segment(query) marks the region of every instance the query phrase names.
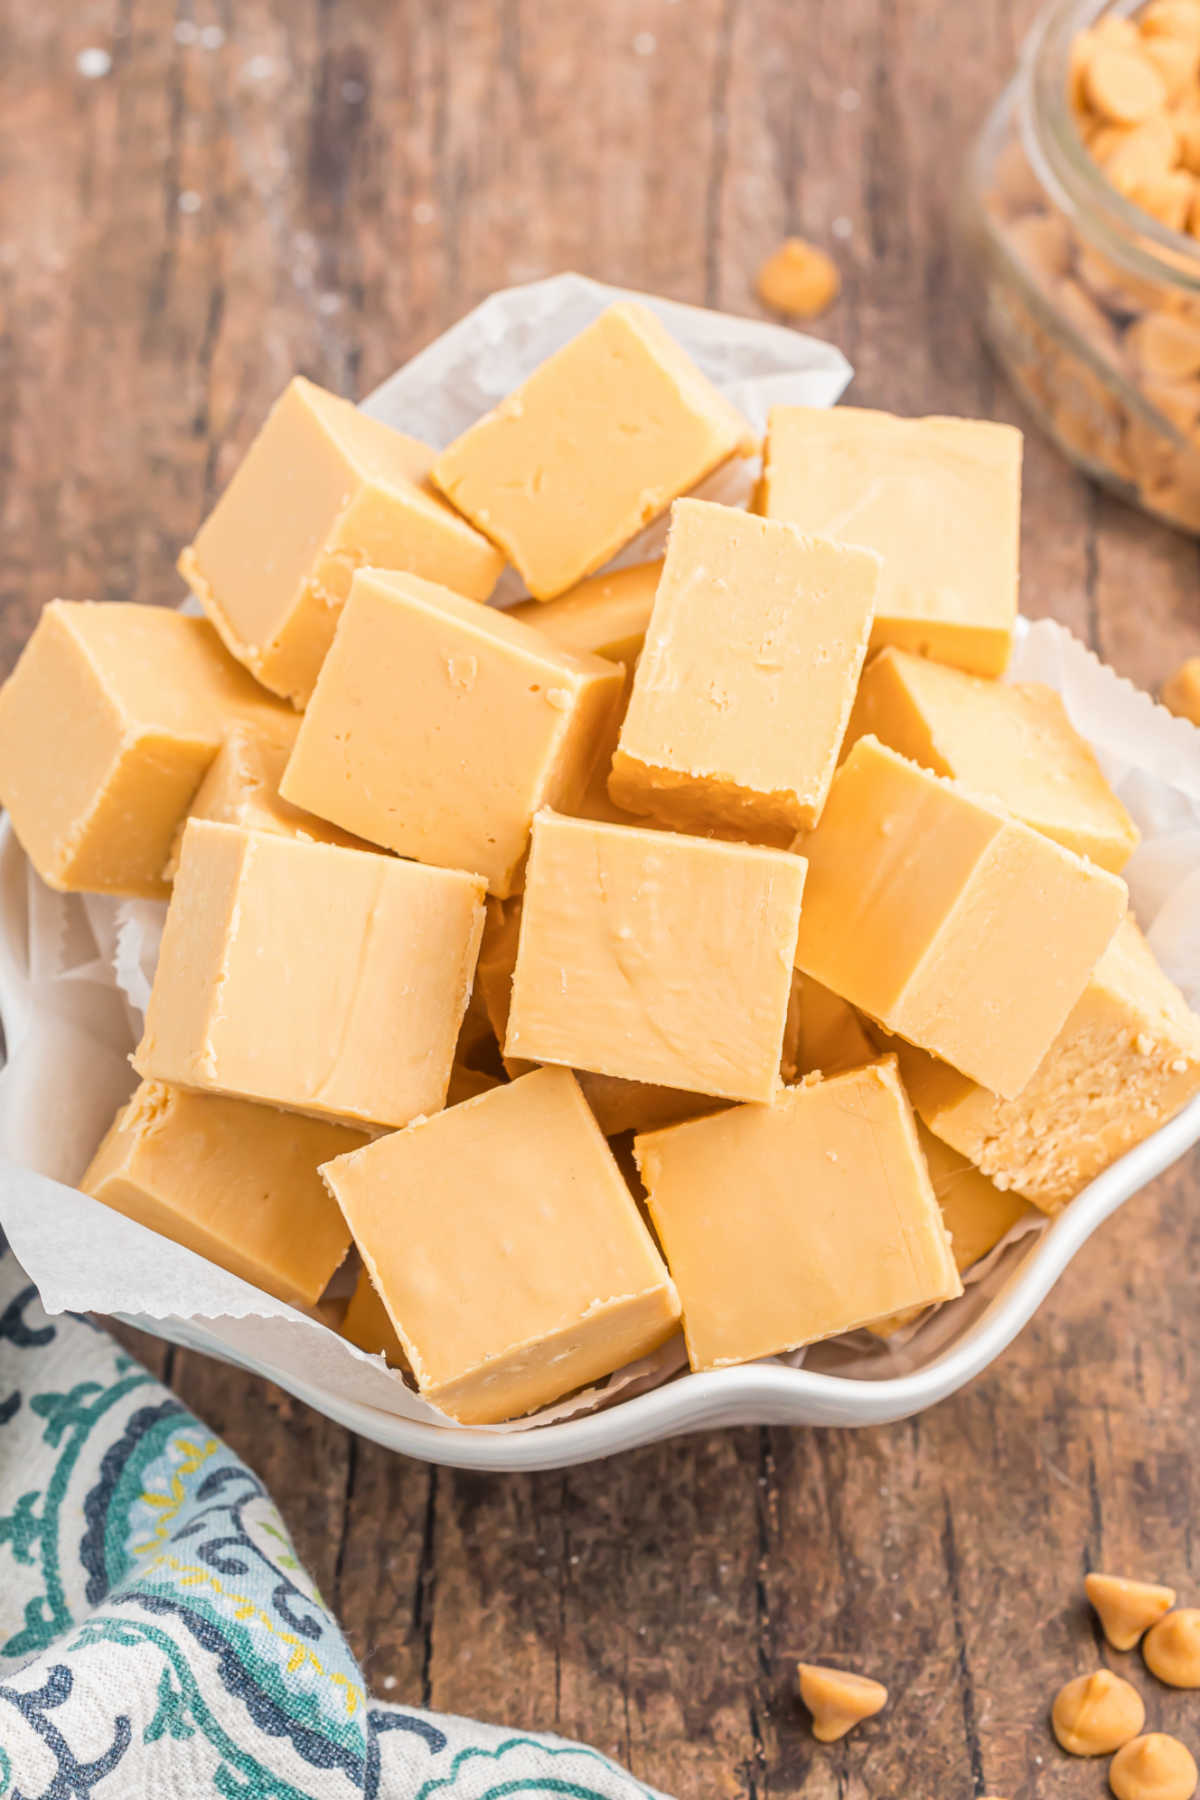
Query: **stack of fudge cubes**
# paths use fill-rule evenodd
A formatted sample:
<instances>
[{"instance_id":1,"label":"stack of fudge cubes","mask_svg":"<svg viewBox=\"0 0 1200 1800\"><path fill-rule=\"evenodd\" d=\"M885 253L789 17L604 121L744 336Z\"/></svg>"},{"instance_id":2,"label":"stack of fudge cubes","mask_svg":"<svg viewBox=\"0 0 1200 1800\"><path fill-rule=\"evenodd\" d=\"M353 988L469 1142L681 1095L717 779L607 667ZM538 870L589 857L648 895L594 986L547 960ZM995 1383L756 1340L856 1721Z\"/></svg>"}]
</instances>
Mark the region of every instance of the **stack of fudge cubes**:
<instances>
[{"instance_id":1,"label":"stack of fudge cubes","mask_svg":"<svg viewBox=\"0 0 1200 1800\"><path fill-rule=\"evenodd\" d=\"M687 497L721 463L759 452L750 429L645 308L623 303L606 312L440 454L300 379L282 397L181 564L204 618L121 604L50 604L0 697L0 795L33 866L55 888L170 899L136 1068L140 1081L83 1175L84 1191L295 1306L315 1309L354 1245L361 1272L340 1329L461 1423L499 1422L535 1411L653 1352L682 1327L692 1369L715 1370L865 1327L882 1335L961 1292L961 1277L1034 1208L1049 1215L1200 1091L1200 1026L1138 935L1121 875L1138 833L1051 690L1002 684L1017 611L1020 435L1004 424L783 406L771 418L751 512ZM670 511L664 560L603 571L651 519ZM507 612L486 603L507 562L531 595Z\"/></svg>"}]
</instances>

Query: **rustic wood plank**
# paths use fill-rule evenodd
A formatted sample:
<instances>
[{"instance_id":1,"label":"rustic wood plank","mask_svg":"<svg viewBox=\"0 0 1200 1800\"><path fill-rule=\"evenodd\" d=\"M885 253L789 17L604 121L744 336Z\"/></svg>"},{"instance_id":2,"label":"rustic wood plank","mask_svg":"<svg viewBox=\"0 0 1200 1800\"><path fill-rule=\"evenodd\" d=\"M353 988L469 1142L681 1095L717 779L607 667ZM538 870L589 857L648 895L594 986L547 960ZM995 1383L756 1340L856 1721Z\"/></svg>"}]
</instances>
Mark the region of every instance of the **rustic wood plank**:
<instances>
[{"instance_id":1,"label":"rustic wood plank","mask_svg":"<svg viewBox=\"0 0 1200 1800\"><path fill-rule=\"evenodd\" d=\"M53 592L172 601L180 591L171 563L293 367L351 394L363 391L492 288L566 268L751 313L756 262L788 230L833 247L845 273L844 296L814 330L846 346L858 370L853 399L905 410L978 410L1025 422L974 337L970 273L951 233L960 152L1010 65L1033 0L955 7L950 0L620 0L594 7L498 0L170 5L169 0L82 0L68 18L14 7L0 29L0 199L7 200L0 256L0 649L7 665ZM586 1736L668 1791L831 1800L904 1793L1098 1794L1103 1777L1058 1757L1044 1726L1056 1682L1101 1658L1077 1591L1085 1563L1103 1561L1200 1590L1191 1526L1197 1335L1189 1276L1200 1247L1195 1158L1139 1197L1086 1250L1030 1331L972 1390L914 1423L857 1434L753 1430L704 1436L563 1475L488 1480L415 1466L349 1437L263 1382L125 1333L264 1476L378 1692ZM1196 643L1196 547L1096 493L1033 433L1027 442L1023 606L1064 619L1133 678L1151 683ZM798 1656L839 1658L891 1682L893 1708L833 1751L815 1746L791 1690ZM1152 1721L1188 1731L1185 1700L1154 1691ZM112 74L86 82L74 59L88 45L111 50Z\"/></svg>"}]
</instances>

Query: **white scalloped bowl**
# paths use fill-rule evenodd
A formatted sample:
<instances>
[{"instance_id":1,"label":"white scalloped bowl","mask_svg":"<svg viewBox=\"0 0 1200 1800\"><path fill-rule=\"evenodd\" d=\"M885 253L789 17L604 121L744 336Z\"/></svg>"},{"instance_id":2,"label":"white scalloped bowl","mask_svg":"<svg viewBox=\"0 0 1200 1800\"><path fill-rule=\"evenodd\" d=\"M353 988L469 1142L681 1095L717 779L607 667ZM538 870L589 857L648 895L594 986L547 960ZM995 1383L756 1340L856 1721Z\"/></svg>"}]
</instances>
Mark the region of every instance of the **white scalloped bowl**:
<instances>
[{"instance_id":1,"label":"white scalloped bowl","mask_svg":"<svg viewBox=\"0 0 1200 1800\"><path fill-rule=\"evenodd\" d=\"M801 1368L769 1361L703 1374L684 1373L649 1391L632 1391L589 1413L516 1429L448 1427L340 1397L220 1334L195 1317L167 1320L127 1311L115 1315L153 1334L251 1369L360 1435L418 1459L483 1471L534 1470L576 1464L690 1431L730 1425L873 1425L916 1414L960 1389L990 1364L1026 1324L1087 1238L1116 1209L1200 1140L1200 1099L1095 1180L1047 1229L1010 1245L978 1282L899 1355L885 1349L850 1366L837 1345L815 1347ZM1161 812L1163 834L1182 833L1191 845L1187 894L1172 896L1170 870L1152 868L1142 888L1147 920L1163 908L1191 920L1200 872L1200 732L1167 716L1054 627L1021 625L1018 649L1038 637L1045 668L1026 666L1017 679L1049 679L1062 690L1076 724L1095 744L1111 780L1127 782L1128 804L1170 790ZM367 410L400 425L422 418L431 441L445 442L513 383L495 355L503 341L533 364L619 294L572 275L494 296L369 398ZM761 411L768 399L832 404L849 376L848 364L828 347L758 322L729 319L650 299L682 341L738 404ZM4 906L0 892L0 1015L11 1034L21 1019L25 925ZM92 1305L84 1283L64 1305ZM1188 983L1192 1001L1200 1006L1200 976ZM1189 935L1193 965L1200 948ZM0 826L0 859L8 828Z\"/></svg>"}]
</instances>

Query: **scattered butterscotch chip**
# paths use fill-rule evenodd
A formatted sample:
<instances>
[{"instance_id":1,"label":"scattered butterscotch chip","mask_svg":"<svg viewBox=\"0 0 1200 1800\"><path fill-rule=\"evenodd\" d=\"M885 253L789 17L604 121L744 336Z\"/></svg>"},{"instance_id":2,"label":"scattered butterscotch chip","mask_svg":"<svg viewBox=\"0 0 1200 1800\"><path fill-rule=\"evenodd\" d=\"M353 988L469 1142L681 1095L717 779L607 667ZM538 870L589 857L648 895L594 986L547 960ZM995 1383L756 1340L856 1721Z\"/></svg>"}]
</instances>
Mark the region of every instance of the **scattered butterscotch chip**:
<instances>
[{"instance_id":1,"label":"scattered butterscotch chip","mask_svg":"<svg viewBox=\"0 0 1200 1800\"><path fill-rule=\"evenodd\" d=\"M814 318L826 310L838 296L842 284L838 267L824 250L800 238L793 237L785 240L760 266L756 284L759 296L765 306L780 312L806 318Z\"/></svg>"},{"instance_id":2,"label":"scattered butterscotch chip","mask_svg":"<svg viewBox=\"0 0 1200 1800\"><path fill-rule=\"evenodd\" d=\"M1200 725L1200 656L1187 660L1163 686L1161 692L1162 703L1173 713L1189 720L1194 724Z\"/></svg>"},{"instance_id":3,"label":"scattered butterscotch chip","mask_svg":"<svg viewBox=\"0 0 1200 1800\"><path fill-rule=\"evenodd\" d=\"M1109 1770L1109 1785L1117 1800L1190 1800L1200 1779L1195 1760L1186 1746L1174 1737L1160 1733L1150 1733L1129 1742L1115 1754Z\"/></svg>"},{"instance_id":4,"label":"scattered butterscotch chip","mask_svg":"<svg viewBox=\"0 0 1200 1800\"><path fill-rule=\"evenodd\" d=\"M1054 1733L1061 1747L1071 1755L1087 1757L1109 1754L1138 1735L1145 1722L1145 1707L1141 1697L1130 1683L1106 1668L1068 1681L1059 1691L1052 1706L1051 1720Z\"/></svg>"},{"instance_id":5,"label":"scattered butterscotch chip","mask_svg":"<svg viewBox=\"0 0 1200 1800\"><path fill-rule=\"evenodd\" d=\"M1200 1687L1200 1609L1185 1608L1168 1614L1149 1630L1142 1645L1143 1656L1147 1666L1159 1680L1172 1687L1189 1689Z\"/></svg>"},{"instance_id":6,"label":"scattered butterscotch chip","mask_svg":"<svg viewBox=\"0 0 1200 1800\"><path fill-rule=\"evenodd\" d=\"M1086 1596L1099 1617L1106 1639L1113 1648L1123 1651L1133 1648L1146 1630L1175 1604L1176 1594L1173 1588L1128 1579L1099 1572L1087 1574L1085 1585Z\"/></svg>"},{"instance_id":7,"label":"scattered butterscotch chip","mask_svg":"<svg viewBox=\"0 0 1200 1800\"><path fill-rule=\"evenodd\" d=\"M813 1735L822 1743L840 1740L857 1724L881 1711L889 1699L886 1686L870 1678L846 1671L807 1663L798 1663L798 1682L800 1697L812 1716Z\"/></svg>"}]
</instances>

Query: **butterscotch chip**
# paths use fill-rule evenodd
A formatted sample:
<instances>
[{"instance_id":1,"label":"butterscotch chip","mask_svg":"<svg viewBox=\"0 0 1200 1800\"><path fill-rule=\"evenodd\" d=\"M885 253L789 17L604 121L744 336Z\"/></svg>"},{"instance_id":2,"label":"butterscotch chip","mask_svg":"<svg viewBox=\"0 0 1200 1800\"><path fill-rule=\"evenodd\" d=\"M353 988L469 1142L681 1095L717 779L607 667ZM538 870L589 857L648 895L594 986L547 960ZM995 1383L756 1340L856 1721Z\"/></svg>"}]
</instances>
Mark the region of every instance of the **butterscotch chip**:
<instances>
[{"instance_id":1,"label":"butterscotch chip","mask_svg":"<svg viewBox=\"0 0 1200 1800\"><path fill-rule=\"evenodd\" d=\"M1138 24L1141 34L1148 38L1158 36L1175 36L1185 39L1194 39L1200 44L1200 4L1195 0L1152 0L1139 15Z\"/></svg>"},{"instance_id":2,"label":"butterscotch chip","mask_svg":"<svg viewBox=\"0 0 1200 1800\"><path fill-rule=\"evenodd\" d=\"M1109 1772L1109 1785L1117 1800L1190 1800L1200 1779L1196 1763L1188 1749L1176 1738L1160 1733L1151 1733L1128 1742L1114 1757Z\"/></svg>"},{"instance_id":3,"label":"butterscotch chip","mask_svg":"<svg viewBox=\"0 0 1200 1800\"><path fill-rule=\"evenodd\" d=\"M1138 1735L1145 1721L1145 1707L1140 1695L1130 1683L1106 1668L1069 1681L1061 1688L1053 1703L1051 1721L1056 1738L1063 1749L1075 1756L1088 1757L1109 1754Z\"/></svg>"},{"instance_id":4,"label":"butterscotch chip","mask_svg":"<svg viewBox=\"0 0 1200 1800\"><path fill-rule=\"evenodd\" d=\"M858 1723L877 1714L888 1703L887 1687L872 1679L849 1672L823 1666L798 1663L798 1681L800 1697L812 1716L813 1736L823 1743L840 1740Z\"/></svg>"},{"instance_id":5,"label":"butterscotch chip","mask_svg":"<svg viewBox=\"0 0 1200 1800\"><path fill-rule=\"evenodd\" d=\"M1182 97L1195 78L1200 57L1200 37L1181 37L1165 35L1146 35L1141 48L1158 69L1163 78L1168 100L1172 104Z\"/></svg>"},{"instance_id":6,"label":"butterscotch chip","mask_svg":"<svg viewBox=\"0 0 1200 1800\"><path fill-rule=\"evenodd\" d=\"M764 305L774 310L806 318L816 317L831 305L840 292L841 278L837 266L825 251L802 239L793 237L784 241L761 265L756 282L757 292Z\"/></svg>"},{"instance_id":7,"label":"butterscotch chip","mask_svg":"<svg viewBox=\"0 0 1200 1800\"><path fill-rule=\"evenodd\" d=\"M1161 72L1136 46L1136 42L1127 46L1105 42L1098 47L1088 63L1084 79L1084 90L1090 105L1103 117L1117 124L1136 124L1163 111L1167 103L1167 91Z\"/></svg>"},{"instance_id":8,"label":"butterscotch chip","mask_svg":"<svg viewBox=\"0 0 1200 1800\"><path fill-rule=\"evenodd\" d=\"M1125 334L1124 343L1142 369L1149 375L1171 379L1185 379L1200 373L1200 325L1170 313L1150 311L1144 314L1130 325Z\"/></svg>"},{"instance_id":9,"label":"butterscotch chip","mask_svg":"<svg viewBox=\"0 0 1200 1800\"><path fill-rule=\"evenodd\" d=\"M1169 1613L1150 1629L1143 1642L1142 1653L1147 1666L1159 1680L1172 1687L1189 1689L1200 1687L1200 1609L1186 1608Z\"/></svg>"},{"instance_id":10,"label":"butterscotch chip","mask_svg":"<svg viewBox=\"0 0 1200 1800\"><path fill-rule=\"evenodd\" d=\"M1142 384L1142 391L1155 408L1180 432L1188 434L1194 430L1200 418L1200 379L1177 380L1148 378Z\"/></svg>"},{"instance_id":11,"label":"butterscotch chip","mask_svg":"<svg viewBox=\"0 0 1200 1800\"><path fill-rule=\"evenodd\" d=\"M1143 1633L1174 1605L1176 1594L1172 1588L1097 1572L1087 1574L1085 1585L1087 1598L1097 1613L1106 1639L1113 1648L1124 1651L1134 1647Z\"/></svg>"},{"instance_id":12,"label":"butterscotch chip","mask_svg":"<svg viewBox=\"0 0 1200 1800\"><path fill-rule=\"evenodd\" d=\"M1096 141L1092 147L1093 154L1103 165L1110 181L1119 191L1128 194L1137 186L1160 179L1172 170L1178 154L1178 137L1170 121L1164 116L1155 116L1130 129L1113 133L1111 138Z\"/></svg>"},{"instance_id":13,"label":"butterscotch chip","mask_svg":"<svg viewBox=\"0 0 1200 1800\"><path fill-rule=\"evenodd\" d=\"M1200 656L1189 660L1162 686L1161 701L1172 713L1190 720L1194 724L1200 726Z\"/></svg>"},{"instance_id":14,"label":"butterscotch chip","mask_svg":"<svg viewBox=\"0 0 1200 1800\"><path fill-rule=\"evenodd\" d=\"M1129 198L1170 230L1181 232L1187 228L1196 205L1196 184L1192 174L1177 169L1147 180L1137 182L1129 189Z\"/></svg>"},{"instance_id":15,"label":"butterscotch chip","mask_svg":"<svg viewBox=\"0 0 1200 1800\"><path fill-rule=\"evenodd\" d=\"M1122 49L1138 49L1140 42L1138 26L1131 18L1114 15L1110 15L1099 19L1091 31L1097 45L1105 44Z\"/></svg>"}]
</instances>

